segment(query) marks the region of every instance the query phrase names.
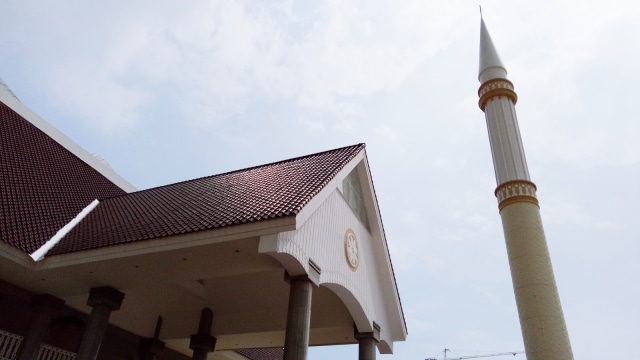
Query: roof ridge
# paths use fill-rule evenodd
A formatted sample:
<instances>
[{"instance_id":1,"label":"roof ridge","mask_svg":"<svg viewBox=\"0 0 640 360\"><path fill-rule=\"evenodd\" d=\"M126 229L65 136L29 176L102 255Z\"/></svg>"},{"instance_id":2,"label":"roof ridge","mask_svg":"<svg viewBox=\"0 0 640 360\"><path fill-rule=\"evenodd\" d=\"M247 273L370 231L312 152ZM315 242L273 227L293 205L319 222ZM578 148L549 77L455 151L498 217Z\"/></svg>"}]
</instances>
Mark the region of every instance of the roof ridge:
<instances>
[{"instance_id":1,"label":"roof ridge","mask_svg":"<svg viewBox=\"0 0 640 360\"><path fill-rule=\"evenodd\" d=\"M158 186L136 191L112 197L100 199L101 201L109 199L115 199L120 197L124 197L129 195L142 193L163 188L197 181L199 180L213 178L231 174L243 172L261 168L308 158L339 151L351 148L360 150L366 147L366 143L360 143L356 144L333 149L318 152L310 154L273 162L244 168L211 175L204 176L196 178Z\"/></svg>"}]
</instances>

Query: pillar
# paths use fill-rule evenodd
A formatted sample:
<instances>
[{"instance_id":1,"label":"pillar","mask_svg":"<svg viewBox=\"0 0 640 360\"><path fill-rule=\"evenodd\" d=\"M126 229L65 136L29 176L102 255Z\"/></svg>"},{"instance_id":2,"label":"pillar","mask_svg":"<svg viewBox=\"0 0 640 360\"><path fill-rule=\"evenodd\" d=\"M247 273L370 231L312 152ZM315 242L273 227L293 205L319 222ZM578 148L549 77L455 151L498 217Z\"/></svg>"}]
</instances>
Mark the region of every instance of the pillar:
<instances>
[{"instance_id":1,"label":"pillar","mask_svg":"<svg viewBox=\"0 0 640 360\"><path fill-rule=\"evenodd\" d=\"M191 335L191 339L189 348L193 350L192 360L206 360L209 352L213 352L215 350L216 338L210 335L213 317L213 311L208 308L203 308L202 310L197 334Z\"/></svg>"},{"instance_id":2,"label":"pillar","mask_svg":"<svg viewBox=\"0 0 640 360\"><path fill-rule=\"evenodd\" d=\"M283 360L302 360L306 359L309 340L311 309L312 289L314 284L305 276L289 278L290 288L285 338L284 353Z\"/></svg>"},{"instance_id":3,"label":"pillar","mask_svg":"<svg viewBox=\"0 0 640 360\"><path fill-rule=\"evenodd\" d=\"M161 353L164 349L165 343L159 340L159 337L163 319L161 316L158 316L153 338L145 338L140 340L138 350L138 355L140 360L155 360L157 355Z\"/></svg>"},{"instance_id":4,"label":"pillar","mask_svg":"<svg viewBox=\"0 0 640 360\"><path fill-rule=\"evenodd\" d=\"M373 332L359 332L357 328L354 325L354 337L358 340L359 348L359 355L358 360L376 360L376 345L380 338L380 326L375 322L373 322Z\"/></svg>"},{"instance_id":5,"label":"pillar","mask_svg":"<svg viewBox=\"0 0 640 360\"><path fill-rule=\"evenodd\" d=\"M157 339L153 338L146 338L140 340L138 351L138 355L140 360L154 360L164 349L165 343Z\"/></svg>"},{"instance_id":6,"label":"pillar","mask_svg":"<svg viewBox=\"0 0 640 360\"><path fill-rule=\"evenodd\" d=\"M50 324L54 312L61 309L65 301L48 294L40 294L32 296L30 305L32 313L28 329L16 360L33 360L37 359L40 347L44 339Z\"/></svg>"},{"instance_id":7,"label":"pillar","mask_svg":"<svg viewBox=\"0 0 640 360\"><path fill-rule=\"evenodd\" d=\"M375 339L371 336L362 336L357 338L359 345L358 360L376 360L376 343Z\"/></svg>"},{"instance_id":8,"label":"pillar","mask_svg":"<svg viewBox=\"0 0 640 360\"><path fill-rule=\"evenodd\" d=\"M313 286L319 286L321 269L312 259L308 259L308 274L299 276L290 276L286 272L285 279L290 285L290 289L285 336L285 342L283 360L306 360L309 341L311 310L312 292Z\"/></svg>"},{"instance_id":9,"label":"pillar","mask_svg":"<svg viewBox=\"0 0 640 360\"><path fill-rule=\"evenodd\" d=\"M76 360L95 360L98 354L100 346L107 328L110 315L112 311L119 310L124 297L123 293L111 287L104 287L91 288L87 304L93 308L85 326L85 329Z\"/></svg>"}]
</instances>

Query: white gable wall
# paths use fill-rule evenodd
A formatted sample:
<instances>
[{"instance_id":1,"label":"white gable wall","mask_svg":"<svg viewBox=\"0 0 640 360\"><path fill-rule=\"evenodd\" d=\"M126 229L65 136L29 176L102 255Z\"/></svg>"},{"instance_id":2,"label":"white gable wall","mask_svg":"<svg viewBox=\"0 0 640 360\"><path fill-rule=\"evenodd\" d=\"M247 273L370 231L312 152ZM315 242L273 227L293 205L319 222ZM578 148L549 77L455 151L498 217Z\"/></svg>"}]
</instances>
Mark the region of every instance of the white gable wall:
<instances>
[{"instance_id":1,"label":"white gable wall","mask_svg":"<svg viewBox=\"0 0 640 360\"><path fill-rule=\"evenodd\" d=\"M310 273L309 258L321 268L320 285L330 289L339 296L350 312L359 332L372 332L374 320L381 327L379 349L381 353L392 353L393 341L403 341L406 334L388 253L375 201L365 160L361 158L353 162L336 178L331 190L326 196L322 196L323 200L296 230L262 237L259 252L270 253L280 261L291 275L301 275ZM343 197L340 188L341 180L358 165L360 178L363 183L371 231L361 222ZM345 234L348 229L354 230L359 245L360 263L355 271L349 266L345 254Z\"/></svg>"},{"instance_id":2,"label":"white gable wall","mask_svg":"<svg viewBox=\"0 0 640 360\"><path fill-rule=\"evenodd\" d=\"M291 240L303 247L310 256L322 269L320 279L320 284L336 284L348 289L359 302L369 320L375 319L371 299L370 268L375 266L369 263L373 258L365 256L364 248L371 248L373 239L368 231L355 215L337 189L316 212L308 222L297 232L292 232ZM348 229L353 230L358 240L360 256L360 263L356 271L350 269L345 255L344 240L345 234ZM356 323L361 331L372 331L370 320L365 323ZM365 319L354 319L360 321Z\"/></svg>"}]
</instances>

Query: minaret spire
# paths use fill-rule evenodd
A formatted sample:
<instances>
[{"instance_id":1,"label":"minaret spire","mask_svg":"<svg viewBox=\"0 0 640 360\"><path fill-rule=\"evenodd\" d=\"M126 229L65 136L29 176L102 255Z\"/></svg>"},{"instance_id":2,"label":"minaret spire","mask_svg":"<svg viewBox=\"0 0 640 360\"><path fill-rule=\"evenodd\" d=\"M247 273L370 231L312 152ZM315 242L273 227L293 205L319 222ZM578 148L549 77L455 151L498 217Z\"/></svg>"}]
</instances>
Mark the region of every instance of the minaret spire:
<instances>
[{"instance_id":1,"label":"minaret spire","mask_svg":"<svg viewBox=\"0 0 640 360\"><path fill-rule=\"evenodd\" d=\"M482 83L494 78L501 78L506 79L507 75L507 72L497 52L484 22L483 18L481 18L480 50L479 73L479 81Z\"/></svg>"},{"instance_id":2,"label":"minaret spire","mask_svg":"<svg viewBox=\"0 0 640 360\"><path fill-rule=\"evenodd\" d=\"M536 193L537 188L530 178L519 129L515 108L517 97L512 83L506 78L507 72L496 50L483 19L481 18L479 81L481 85L478 91L480 108L484 111L488 129L497 184L495 192L502 221L514 289L526 353L529 360L572 360L573 356L550 259L539 210L539 205Z\"/></svg>"}]
</instances>

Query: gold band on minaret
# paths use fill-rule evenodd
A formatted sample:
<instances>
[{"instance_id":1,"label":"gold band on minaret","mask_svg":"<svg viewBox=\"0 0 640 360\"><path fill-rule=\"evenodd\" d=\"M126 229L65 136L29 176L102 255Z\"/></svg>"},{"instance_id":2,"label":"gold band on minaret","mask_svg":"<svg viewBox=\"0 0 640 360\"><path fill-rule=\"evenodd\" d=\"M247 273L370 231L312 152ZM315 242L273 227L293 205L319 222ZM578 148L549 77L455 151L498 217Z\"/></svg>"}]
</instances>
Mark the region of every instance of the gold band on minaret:
<instances>
[{"instance_id":1,"label":"gold band on minaret","mask_svg":"<svg viewBox=\"0 0 640 360\"><path fill-rule=\"evenodd\" d=\"M478 91L479 101L479 106L483 112L486 106L487 102L491 99L498 96L505 96L511 99L514 105L516 104L517 100L517 94L515 93L513 84L509 80L502 78L496 78L487 81L481 85Z\"/></svg>"},{"instance_id":2,"label":"gold band on minaret","mask_svg":"<svg viewBox=\"0 0 640 360\"><path fill-rule=\"evenodd\" d=\"M500 211L505 207L513 203L520 202L529 202L534 204L539 207L539 203L536 194L537 187L533 182L525 180L512 180L499 185L494 192L499 204L498 206Z\"/></svg>"}]
</instances>

